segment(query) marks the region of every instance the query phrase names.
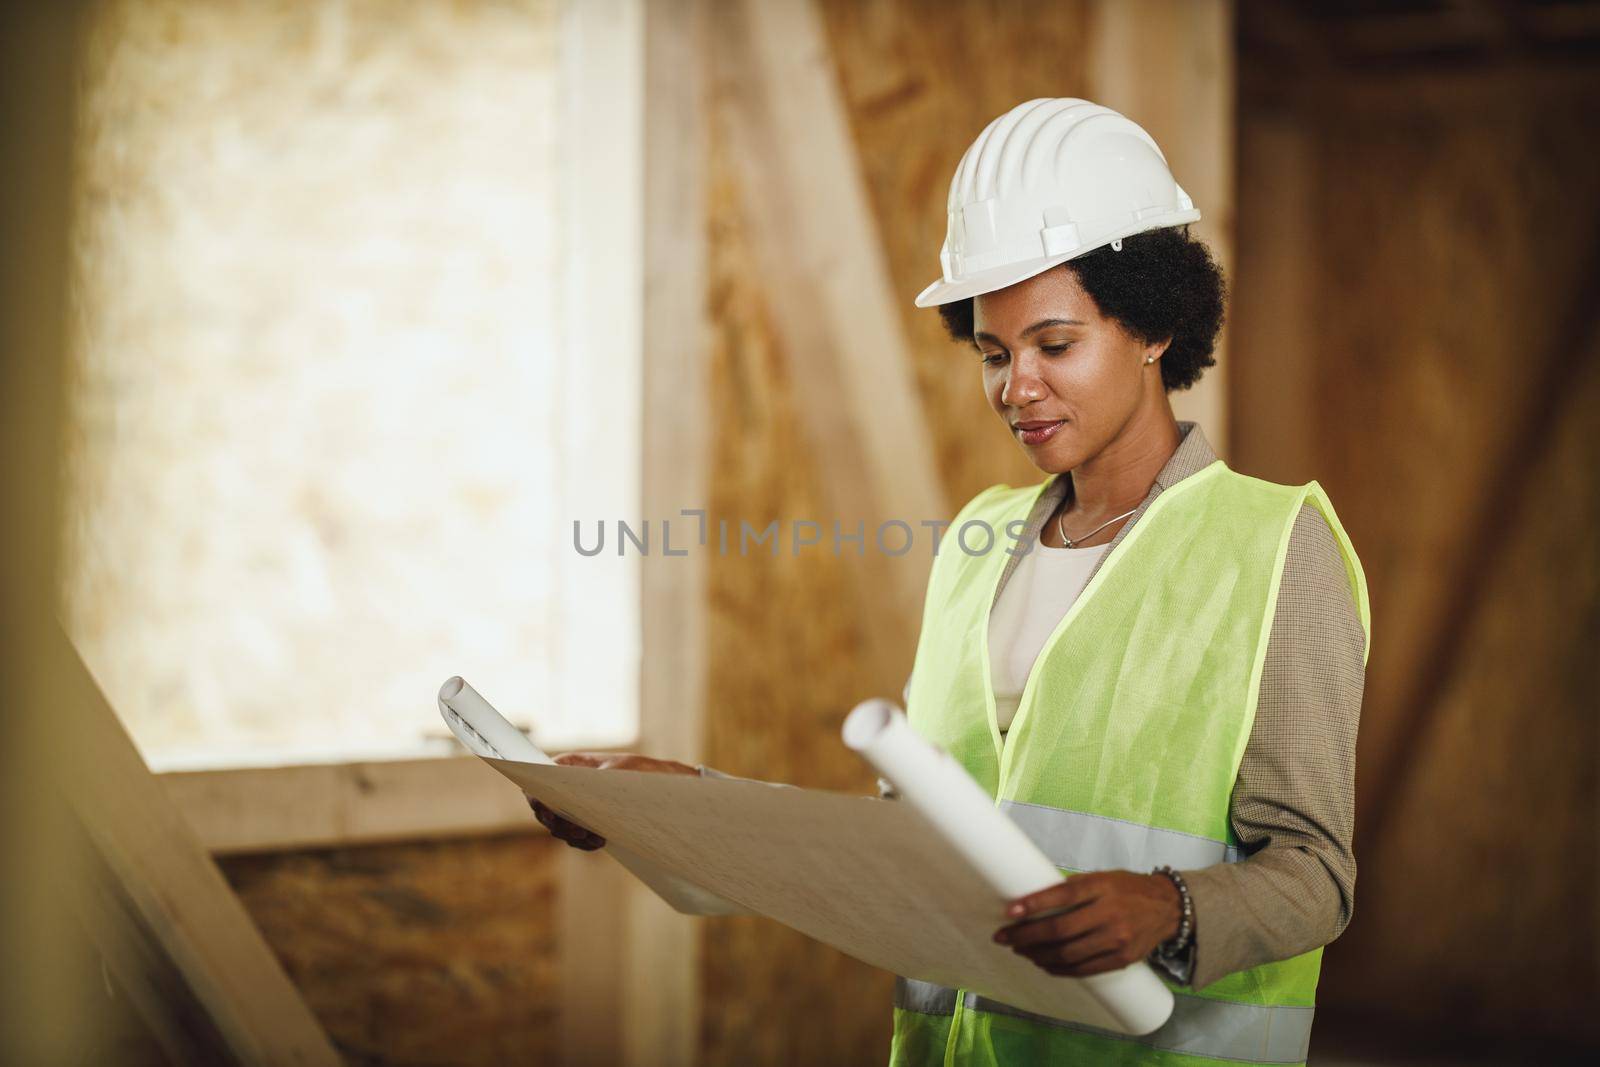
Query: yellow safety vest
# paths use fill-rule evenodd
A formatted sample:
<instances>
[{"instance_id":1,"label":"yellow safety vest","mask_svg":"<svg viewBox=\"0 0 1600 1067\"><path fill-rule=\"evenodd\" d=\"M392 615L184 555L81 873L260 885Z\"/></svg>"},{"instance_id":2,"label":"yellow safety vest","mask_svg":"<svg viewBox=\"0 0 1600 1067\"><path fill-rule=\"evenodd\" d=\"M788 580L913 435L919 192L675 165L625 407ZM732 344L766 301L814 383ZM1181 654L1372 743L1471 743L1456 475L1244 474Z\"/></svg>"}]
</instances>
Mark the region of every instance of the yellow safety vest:
<instances>
[{"instance_id":1,"label":"yellow safety vest","mask_svg":"<svg viewBox=\"0 0 1600 1067\"><path fill-rule=\"evenodd\" d=\"M1014 721L1004 737L998 729L987 648L990 610L1014 536L1045 486L992 486L963 507L943 541L932 570L906 711L915 730L956 757L1064 873L1111 869L1147 872L1160 864L1192 869L1241 858L1230 820L1230 797L1251 729L1288 540L1302 502L1317 506L1336 535L1365 632L1371 635L1366 583L1358 557L1318 482L1290 487L1238 474L1219 460L1161 492L1110 553L1046 642L1027 680ZM1234 973L1196 992L1168 981L1177 1005L1166 1025L1140 1038L1041 1018L979 996L902 978L897 981L891 1061L893 1065L1100 1065L1301 1064L1306 1058L1322 949Z\"/></svg>"}]
</instances>

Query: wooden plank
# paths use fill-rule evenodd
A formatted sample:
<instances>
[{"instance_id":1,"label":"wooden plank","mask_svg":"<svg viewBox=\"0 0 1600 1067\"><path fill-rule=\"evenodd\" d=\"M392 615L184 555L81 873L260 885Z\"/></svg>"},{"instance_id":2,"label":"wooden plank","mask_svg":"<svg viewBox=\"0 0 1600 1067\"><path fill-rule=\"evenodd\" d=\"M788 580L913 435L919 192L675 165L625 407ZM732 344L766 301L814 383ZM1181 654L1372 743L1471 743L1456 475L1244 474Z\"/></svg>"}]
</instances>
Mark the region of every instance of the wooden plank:
<instances>
[{"instance_id":1,"label":"wooden plank","mask_svg":"<svg viewBox=\"0 0 1600 1067\"><path fill-rule=\"evenodd\" d=\"M223 854L339 846L414 839L469 836L539 829L519 791L473 756L424 759L168 773L158 776L170 800L186 817L206 849Z\"/></svg>"},{"instance_id":2,"label":"wooden plank","mask_svg":"<svg viewBox=\"0 0 1600 1067\"><path fill-rule=\"evenodd\" d=\"M1209 245L1225 272L1231 274L1234 261L1234 158L1235 66L1232 0L1095 0L1091 9L1088 83L1091 99L1122 112L1146 129L1161 147L1176 177L1201 210L1202 218L1192 231ZM1216 352L1217 364L1191 389L1170 394L1176 417L1198 421L1224 459L1228 450L1228 331L1226 324Z\"/></svg>"},{"instance_id":3,"label":"wooden plank","mask_svg":"<svg viewBox=\"0 0 1600 1067\"><path fill-rule=\"evenodd\" d=\"M244 1062L234 1051L122 883L101 860L79 825L71 836L81 848L84 870L72 887L71 906L88 941L95 945L107 972L107 982L131 1007L143 1024L143 1029L170 1063L240 1064Z\"/></svg>"},{"instance_id":4,"label":"wooden plank","mask_svg":"<svg viewBox=\"0 0 1600 1067\"><path fill-rule=\"evenodd\" d=\"M635 882L622 866L603 855L562 846L558 913L562 1011L561 1016L562 1063L568 1067L606 1067L625 1062L624 1045L632 1026L626 1021L628 984L620 979L629 962L625 957L631 941L626 901ZM633 965L641 963L636 954Z\"/></svg>"},{"instance_id":5,"label":"wooden plank","mask_svg":"<svg viewBox=\"0 0 1600 1067\"><path fill-rule=\"evenodd\" d=\"M710 333L707 284L706 150L708 91L706 79L708 14L705 0L654 0L644 5L643 382L644 459L641 499L644 515L662 519L709 508L710 402ZM617 913L595 918L627 931L617 954L623 1064L674 1067L700 1062L702 924L668 908L614 864L597 865L593 856L577 856L567 891L598 894ZM703 757L707 682L707 551L703 548L683 556L650 555L643 560L640 704L640 749L653 755L697 764ZM587 951L570 922L563 927L563 953Z\"/></svg>"},{"instance_id":6,"label":"wooden plank","mask_svg":"<svg viewBox=\"0 0 1600 1067\"><path fill-rule=\"evenodd\" d=\"M70 741L74 777L67 785L70 800L98 862L115 882L106 889L139 919L145 956L118 951L116 945L100 944L124 989L148 984L141 975L151 958L169 959L234 1058L248 1063L333 1064L340 1062L331 1044L185 818L149 770L64 633L57 629L49 657L62 687L52 702L56 730Z\"/></svg>"},{"instance_id":7,"label":"wooden plank","mask_svg":"<svg viewBox=\"0 0 1600 1067\"><path fill-rule=\"evenodd\" d=\"M681 511L707 509L710 443L709 358L711 339L707 303L705 173L707 92L704 84L706 16L703 0L661 0L645 6L644 239L644 334L648 351L644 361L643 462L642 504L645 516L682 519L684 533L698 532L698 519L681 516ZM643 575L643 659L647 666L641 681L641 745L652 755L695 763L702 749L706 661L706 551L691 551L685 556L645 556ZM675 545L693 543L675 533Z\"/></svg>"},{"instance_id":8,"label":"wooden plank","mask_svg":"<svg viewBox=\"0 0 1600 1067\"><path fill-rule=\"evenodd\" d=\"M833 517L845 535L865 527L866 551L845 544L842 552L862 565L856 605L888 684L898 685L909 662L927 574L920 552L897 559L875 549L874 538L880 523L897 518L925 537L919 521L949 519L889 274L830 53L810 0L742 0L719 11L713 57L719 78L718 113L728 136L769 305L778 328L795 399L808 433L807 445L820 462Z\"/></svg>"},{"instance_id":9,"label":"wooden plank","mask_svg":"<svg viewBox=\"0 0 1600 1067\"><path fill-rule=\"evenodd\" d=\"M58 550L64 366L67 347L68 232L71 212L77 73L83 3L0 6L0 163L6 191L0 206L0 371L0 491L6 503L0 531L0 677L5 679L8 706L0 722L0 957L0 1064L106 1063L120 1007L106 995L92 943L84 937L61 891L83 879L78 852L70 846L71 818L54 798L68 755L60 744L50 708L57 686L50 657Z\"/></svg>"}]
</instances>

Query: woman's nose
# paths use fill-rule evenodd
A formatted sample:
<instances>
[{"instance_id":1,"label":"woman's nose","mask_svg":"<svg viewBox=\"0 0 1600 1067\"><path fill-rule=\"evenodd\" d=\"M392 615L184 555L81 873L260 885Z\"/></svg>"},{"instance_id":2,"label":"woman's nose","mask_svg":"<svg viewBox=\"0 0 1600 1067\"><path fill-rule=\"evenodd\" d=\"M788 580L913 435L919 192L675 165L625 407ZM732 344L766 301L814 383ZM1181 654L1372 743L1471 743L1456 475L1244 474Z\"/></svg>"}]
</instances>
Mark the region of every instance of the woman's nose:
<instances>
[{"instance_id":1,"label":"woman's nose","mask_svg":"<svg viewBox=\"0 0 1600 1067\"><path fill-rule=\"evenodd\" d=\"M1014 361L1009 369L1005 386L1001 398L1004 404L1014 407L1020 407L1043 398L1044 394L1044 387L1040 378L1021 362Z\"/></svg>"}]
</instances>

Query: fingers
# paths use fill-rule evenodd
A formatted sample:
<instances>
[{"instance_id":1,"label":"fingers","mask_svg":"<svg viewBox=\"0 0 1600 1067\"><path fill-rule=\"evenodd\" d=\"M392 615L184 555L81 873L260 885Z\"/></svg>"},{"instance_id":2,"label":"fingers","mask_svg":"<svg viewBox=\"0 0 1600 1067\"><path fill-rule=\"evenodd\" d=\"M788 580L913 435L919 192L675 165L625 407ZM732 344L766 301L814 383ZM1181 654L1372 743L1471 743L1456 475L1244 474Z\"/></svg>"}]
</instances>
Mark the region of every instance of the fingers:
<instances>
[{"instance_id":1,"label":"fingers","mask_svg":"<svg viewBox=\"0 0 1600 1067\"><path fill-rule=\"evenodd\" d=\"M1102 910L1088 903L1063 914L1052 913L1043 917L1013 924L996 932L994 940L1020 950L1050 943L1068 942L1092 932L1102 925L1106 917Z\"/></svg>"},{"instance_id":2,"label":"fingers","mask_svg":"<svg viewBox=\"0 0 1600 1067\"><path fill-rule=\"evenodd\" d=\"M1011 946L1015 952L1055 976L1082 977L1122 968L1142 957L1130 925L1118 919L1105 920L1102 916L1076 913L1072 916L1043 921L1034 925L1040 928L1037 937ZM1055 937L1046 929L1070 919L1074 927L1062 937Z\"/></svg>"},{"instance_id":3,"label":"fingers","mask_svg":"<svg viewBox=\"0 0 1600 1067\"><path fill-rule=\"evenodd\" d=\"M660 759L631 753L614 754L601 765L606 769L616 769L663 773L674 773L698 776L699 772L696 768L677 761Z\"/></svg>"},{"instance_id":4,"label":"fingers","mask_svg":"<svg viewBox=\"0 0 1600 1067\"><path fill-rule=\"evenodd\" d=\"M699 777L697 768L673 760L663 760L632 753L579 751L560 754L552 759L557 765L605 769L621 769L684 774ZM591 851L604 847L606 842L604 837L557 814L535 798L528 797L529 804L539 822L547 828L552 835L574 847Z\"/></svg>"},{"instance_id":5,"label":"fingers","mask_svg":"<svg viewBox=\"0 0 1600 1067\"><path fill-rule=\"evenodd\" d=\"M1120 870L1078 874L1063 882L1014 901L1007 910L1008 915L1023 917L995 932L994 939L1053 975L1080 978L1118 970L1142 958L1159 937L1153 933L1161 919L1137 885L1138 876Z\"/></svg>"},{"instance_id":6,"label":"fingers","mask_svg":"<svg viewBox=\"0 0 1600 1067\"><path fill-rule=\"evenodd\" d=\"M1019 947L1017 951L1051 974L1079 977L1084 966L1105 962L1107 970L1126 965L1132 959L1125 959L1120 955L1130 950L1131 940L1127 934L1113 926L1099 927L1065 943L1045 943Z\"/></svg>"},{"instance_id":7,"label":"fingers","mask_svg":"<svg viewBox=\"0 0 1600 1067\"><path fill-rule=\"evenodd\" d=\"M553 762L560 765L572 766L599 767L614 755L610 753L580 751L561 754L553 758Z\"/></svg>"},{"instance_id":8,"label":"fingers","mask_svg":"<svg viewBox=\"0 0 1600 1067\"><path fill-rule=\"evenodd\" d=\"M570 752L554 758L555 762L562 765L581 766L601 769L628 770L663 773L672 773L699 776L698 768L677 761L660 759L635 753L597 752Z\"/></svg>"},{"instance_id":9,"label":"fingers","mask_svg":"<svg viewBox=\"0 0 1600 1067\"><path fill-rule=\"evenodd\" d=\"M1070 965L1062 964L1041 964L1042 969L1053 976L1060 977L1085 978L1122 969L1135 961L1123 957L1120 952L1105 952Z\"/></svg>"},{"instance_id":10,"label":"fingers","mask_svg":"<svg viewBox=\"0 0 1600 1067\"><path fill-rule=\"evenodd\" d=\"M604 847L605 839L592 831L558 815L535 798L528 797L529 804L539 822L547 828L553 836L576 848L591 851Z\"/></svg>"},{"instance_id":11,"label":"fingers","mask_svg":"<svg viewBox=\"0 0 1600 1067\"><path fill-rule=\"evenodd\" d=\"M1100 890L1099 880L1092 873L1077 875L1055 885L1016 899L1007 907L1007 916L1012 918L1035 914L1039 912L1073 908L1097 898Z\"/></svg>"}]
</instances>

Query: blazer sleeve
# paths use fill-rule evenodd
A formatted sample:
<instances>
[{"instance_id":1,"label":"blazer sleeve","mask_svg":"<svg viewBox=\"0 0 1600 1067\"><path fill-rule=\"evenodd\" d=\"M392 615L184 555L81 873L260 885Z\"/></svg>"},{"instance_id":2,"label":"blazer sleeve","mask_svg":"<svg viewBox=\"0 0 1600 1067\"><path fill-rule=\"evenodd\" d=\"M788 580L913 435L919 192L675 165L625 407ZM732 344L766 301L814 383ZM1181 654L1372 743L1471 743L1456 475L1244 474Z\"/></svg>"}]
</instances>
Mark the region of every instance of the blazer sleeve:
<instances>
[{"instance_id":1,"label":"blazer sleeve","mask_svg":"<svg viewBox=\"0 0 1600 1067\"><path fill-rule=\"evenodd\" d=\"M1187 958L1165 968L1178 980L1198 989L1239 970L1301 954L1338 938L1353 914L1356 864L1352 849L1356 737L1365 679L1365 635L1338 543L1321 512L1306 503L1293 525L1264 665L1256 716L1231 798L1230 820L1247 858L1183 873L1194 906L1194 936Z\"/></svg>"}]
</instances>

